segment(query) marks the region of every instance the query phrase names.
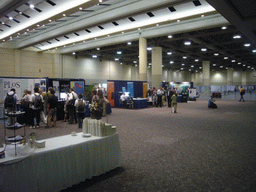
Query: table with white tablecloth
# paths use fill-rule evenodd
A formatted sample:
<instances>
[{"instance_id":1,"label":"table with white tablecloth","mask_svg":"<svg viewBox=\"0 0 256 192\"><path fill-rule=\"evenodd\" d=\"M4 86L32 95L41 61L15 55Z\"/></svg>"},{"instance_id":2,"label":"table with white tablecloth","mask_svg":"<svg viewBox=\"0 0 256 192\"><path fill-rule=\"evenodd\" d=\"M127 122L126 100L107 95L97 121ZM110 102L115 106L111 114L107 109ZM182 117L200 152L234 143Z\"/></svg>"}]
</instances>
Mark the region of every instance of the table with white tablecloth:
<instances>
[{"instance_id":1,"label":"table with white tablecloth","mask_svg":"<svg viewBox=\"0 0 256 192\"><path fill-rule=\"evenodd\" d=\"M45 139L46 144L45 148L36 148L32 154L25 156L18 154L17 156L7 155L8 150L13 150L8 148L8 144L6 150L6 157L0 160L0 191L34 191L32 192L41 191L59 191L90 178L103 174L113 169L121 166L122 162L121 157L121 153L118 135L117 133L106 137L82 137L82 133L77 133L76 136L67 135L53 138Z\"/></svg>"}]
</instances>

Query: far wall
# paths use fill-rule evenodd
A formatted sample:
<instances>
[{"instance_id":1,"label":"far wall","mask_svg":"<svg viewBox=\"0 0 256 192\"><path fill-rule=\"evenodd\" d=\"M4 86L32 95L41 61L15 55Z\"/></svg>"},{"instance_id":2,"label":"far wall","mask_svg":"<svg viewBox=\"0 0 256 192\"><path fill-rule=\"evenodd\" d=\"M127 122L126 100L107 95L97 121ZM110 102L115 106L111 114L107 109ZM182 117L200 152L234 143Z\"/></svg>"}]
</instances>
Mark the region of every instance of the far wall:
<instances>
[{"instance_id":1,"label":"far wall","mask_svg":"<svg viewBox=\"0 0 256 192\"><path fill-rule=\"evenodd\" d=\"M94 83L103 83L108 81L106 80L116 80L139 81L139 68L131 65L120 65L120 62L78 57L77 60L74 56L49 53L39 53L30 51L26 51L7 49L0 48L0 64L1 68L0 72L0 76L5 77L34 77L39 78L43 77L58 78L74 78L85 79L85 83L88 85ZM176 82L193 81L195 86L203 85L203 74L200 72L196 73L192 73L184 71L176 71L163 69L163 81L172 81ZM256 85L256 72L252 70L246 71L233 71L233 85ZM227 70L216 72L211 72L210 77L210 85L227 85ZM152 73L151 72L151 68L147 68L147 80L151 86Z\"/></svg>"}]
</instances>

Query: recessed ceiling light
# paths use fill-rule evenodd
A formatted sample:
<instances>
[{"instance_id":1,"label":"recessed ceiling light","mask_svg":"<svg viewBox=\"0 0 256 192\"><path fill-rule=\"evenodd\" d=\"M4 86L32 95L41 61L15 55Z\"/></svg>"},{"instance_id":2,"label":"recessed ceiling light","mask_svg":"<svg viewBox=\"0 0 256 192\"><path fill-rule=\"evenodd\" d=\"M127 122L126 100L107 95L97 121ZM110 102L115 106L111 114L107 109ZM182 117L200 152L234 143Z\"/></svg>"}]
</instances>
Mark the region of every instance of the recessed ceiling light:
<instances>
[{"instance_id":1,"label":"recessed ceiling light","mask_svg":"<svg viewBox=\"0 0 256 192\"><path fill-rule=\"evenodd\" d=\"M136 59L134 62L133 60L133 63L137 63Z\"/></svg>"},{"instance_id":2,"label":"recessed ceiling light","mask_svg":"<svg viewBox=\"0 0 256 192\"><path fill-rule=\"evenodd\" d=\"M199 69L202 69L202 67L199 67Z\"/></svg>"},{"instance_id":3,"label":"recessed ceiling light","mask_svg":"<svg viewBox=\"0 0 256 192\"><path fill-rule=\"evenodd\" d=\"M248 47L252 45L249 43L244 44L245 47Z\"/></svg>"},{"instance_id":4,"label":"recessed ceiling light","mask_svg":"<svg viewBox=\"0 0 256 192\"><path fill-rule=\"evenodd\" d=\"M128 41L127 45L131 45L133 43L129 42Z\"/></svg>"},{"instance_id":5,"label":"recessed ceiling light","mask_svg":"<svg viewBox=\"0 0 256 192\"><path fill-rule=\"evenodd\" d=\"M120 58L115 58L115 61L118 61L119 59Z\"/></svg>"},{"instance_id":6,"label":"recessed ceiling light","mask_svg":"<svg viewBox=\"0 0 256 192\"><path fill-rule=\"evenodd\" d=\"M220 68L223 68L223 66L220 66Z\"/></svg>"},{"instance_id":7,"label":"recessed ceiling light","mask_svg":"<svg viewBox=\"0 0 256 192\"><path fill-rule=\"evenodd\" d=\"M13 20L13 17L9 17L10 20Z\"/></svg>"},{"instance_id":8,"label":"recessed ceiling light","mask_svg":"<svg viewBox=\"0 0 256 192\"><path fill-rule=\"evenodd\" d=\"M63 17L66 17L66 14L63 14Z\"/></svg>"},{"instance_id":9,"label":"recessed ceiling light","mask_svg":"<svg viewBox=\"0 0 256 192\"><path fill-rule=\"evenodd\" d=\"M256 53L256 49L255 49L251 51L254 53Z\"/></svg>"},{"instance_id":10,"label":"recessed ceiling light","mask_svg":"<svg viewBox=\"0 0 256 192\"><path fill-rule=\"evenodd\" d=\"M172 55L172 52L167 52L167 55Z\"/></svg>"},{"instance_id":11,"label":"recessed ceiling light","mask_svg":"<svg viewBox=\"0 0 256 192\"><path fill-rule=\"evenodd\" d=\"M213 66L216 66L216 64L213 64Z\"/></svg>"},{"instance_id":12,"label":"recessed ceiling light","mask_svg":"<svg viewBox=\"0 0 256 192\"><path fill-rule=\"evenodd\" d=\"M183 70L183 68L180 69Z\"/></svg>"},{"instance_id":13,"label":"recessed ceiling light","mask_svg":"<svg viewBox=\"0 0 256 192\"><path fill-rule=\"evenodd\" d=\"M201 51L205 52L206 50L207 52L207 48L202 48Z\"/></svg>"},{"instance_id":14,"label":"recessed ceiling light","mask_svg":"<svg viewBox=\"0 0 256 192\"><path fill-rule=\"evenodd\" d=\"M122 62L119 64L122 65Z\"/></svg>"},{"instance_id":15,"label":"recessed ceiling light","mask_svg":"<svg viewBox=\"0 0 256 192\"><path fill-rule=\"evenodd\" d=\"M52 22L52 20L49 20L49 22Z\"/></svg>"},{"instance_id":16,"label":"recessed ceiling light","mask_svg":"<svg viewBox=\"0 0 256 192\"><path fill-rule=\"evenodd\" d=\"M228 57L224 57L224 59L228 59Z\"/></svg>"},{"instance_id":17,"label":"recessed ceiling light","mask_svg":"<svg viewBox=\"0 0 256 192\"><path fill-rule=\"evenodd\" d=\"M200 59L195 59L195 62L198 62L199 60Z\"/></svg>"},{"instance_id":18,"label":"recessed ceiling light","mask_svg":"<svg viewBox=\"0 0 256 192\"><path fill-rule=\"evenodd\" d=\"M173 38L173 36L172 35L168 35L168 38Z\"/></svg>"},{"instance_id":19,"label":"recessed ceiling light","mask_svg":"<svg viewBox=\"0 0 256 192\"><path fill-rule=\"evenodd\" d=\"M240 39L241 37L241 35L237 35L233 36L233 39Z\"/></svg>"},{"instance_id":20,"label":"recessed ceiling light","mask_svg":"<svg viewBox=\"0 0 256 192\"><path fill-rule=\"evenodd\" d=\"M170 61L170 64L173 64L174 62L175 61Z\"/></svg>"},{"instance_id":21,"label":"recessed ceiling light","mask_svg":"<svg viewBox=\"0 0 256 192\"><path fill-rule=\"evenodd\" d=\"M151 63L148 64L151 65Z\"/></svg>"},{"instance_id":22,"label":"recessed ceiling light","mask_svg":"<svg viewBox=\"0 0 256 192\"><path fill-rule=\"evenodd\" d=\"M247 66L247 68L250 68L250 66Z\"/></svg>"},{"instance_id":23,"label":"recessed ceiling light","mask_svg":"<svg viewBox=\"0 0 256 192\"><path fill-rule=\"evenodd\" d=\"M77 53L74 52L71 54L75 55Z\"/></svg>"},{"instance_id":24,"label":"recessed ceiling light","mask_svg":"<svg viewBox=\"0 0 256 192\"><path fill-rule=\"evenodd\" d=\"M98 50L100 50L100 48L95 49Z\"/></svg>"},{"instance_id":25,"label":"recessed ceiling light","mask_svg":"<svg viewBox=\"0 0 256 192\"><path fill-rule=\"evenodd\" d=\"M34 9L34 5L30 4L29 7L32 9Z\"/></svg>"},{"instance_id":26,"label":"recessed ceiling light","mask_svg":"<svg viewBox=\"0 0 256 192\"><path fill-rule=\"evenodd\" d=\"M177 22L180 22L180 20L177 20Z\"/></svg>"},{"instance_id":27,"label":"recessed ceiling light","mask_svg":"<svg viewBox=\"0 0 256 192\"><path fill-rule=\"evenodd\" d=\"M236 60L232 60L231 62L236 62Z\"/></svg>"},{"instance_id":28,"label":"recessed ceiling light","mask_svg":"<svg viewBox=\"0 0 256 192\"><path fill-rule=\"evenodd\" d=\"M218 53L214 53L214 56L218 56L220 54Z\"/></svg>"},{"instance_id":29,"label":"recessed ceiling light","mask_svg":"<svg viewBox=\"0 0 256 192\"><path fill-rule=\"evenodd\" d=\"M191 45L191 41L186 41L185 40L184 45Z\"/></svg>"},{"instance_id":30,"label":"recessed ceiling light","mask_svg":"<svg viewBox=\"0 0 256 192\"><path fill-rule=\"evenodd\" d=\"M187 59L187 56L183 56L183 59Z\"/></svg>"},{"instance_id":31,"label":"recessed ceiling light","mask_svg":"<svg viewBox=\"0 0 256 192\"><path fill-rule=\"evenodd\" d=\"M182 63L182 67L183 66L186 64Z\"/></svg>"},{"instance_id":32,"label":"recessed ceiling light","mask_svg":"<svg viewBox=\"0 0 256 192\"><path fill-rule=\"evenodd\" d=\"M242 66L247 66L245 64Z\"/></svg>"},{"instance_id":33,"label":"recessed ceiling light","mask_svg":"<svg viewBox=\"0 0 256 192\"><path fill-rule=\"evenodd\" d=\"M83 8L81 7L79 7L79 10L83 10Z\"/></svg>"},{"instance_id":34,"label":"recessed ceiling light","mask_svg":"<svg viewBox=\"0 0 256 192\"><path fill-rule=\"evenodd\" d=\"M121 51L117 51L117 54L122 54L122 52Z\"/></svg>"},{"instance_id":35,"label":"recessed ceiling light","mask_svg":"<svg viewBox=\"0 0 256 192\"><path fill-rule=\"evenodd\" d=\"M192 69L194 66L195 65L191 65Z\"/></svg>"},{"instance_id":36,"label":"recessed ceiling light","mask_svg":"<svg viewBox=\"0 0 256 192\"><path fill-rule=\"evenodd\" d=\"M224 30L227 29L227 28L228 27L224 26L220 29Z\"/></svg>"},{"instance_id":37,"label":"recessed ceiling light","mask_svg":"<svg viewBox=\"0 0 256 192\"><path fill-rule=\"evenodd\" d=\"M240 63L242 62L238 62L238 65L242 64Z\"/></svg>"},{"instance_id":38,"label":"recessed ceiling light","mask_svg":"<svg viewBox=\"0 0 256 192\"><path fill-rule=\"evenodd\" d=\"M97 58L97 55L92 55L93 58Z\"/></svg>"},{"instance_id":39,"label":"recessed ceiling light","mask_svg":"<svg viewBox=\"0 0 256 192\"><path fill-rule=\"evenodd\" d=\"M137 64L134 66L137 67Z\"/></svg>"},{"instance_id":40,"label":"recessed ceiling light","mask_svg":"<svg viewBox=\"0 0 256 192\"><path fill-rule=\"evenodd\" d=\"M152 50L152 47L147 47L147 50L150 51Z\"/></svg>"}]
</instances>

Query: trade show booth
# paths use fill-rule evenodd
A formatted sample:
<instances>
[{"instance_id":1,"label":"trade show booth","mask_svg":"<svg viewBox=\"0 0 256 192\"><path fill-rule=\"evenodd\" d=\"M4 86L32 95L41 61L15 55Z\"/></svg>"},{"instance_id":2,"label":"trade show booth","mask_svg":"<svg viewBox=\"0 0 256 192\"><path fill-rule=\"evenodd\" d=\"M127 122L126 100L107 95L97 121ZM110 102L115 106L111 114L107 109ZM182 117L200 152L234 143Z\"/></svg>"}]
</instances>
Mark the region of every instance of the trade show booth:
<instances>
[{"instance_id":1,"label":"trade show booth","mask_svg":"<svg viewBox=\"0 0 256 192\"><path fill-rule=\"evenodd\" d=\"M146 96L146 94L148 90L148 83L144 81L123 81L109 80L108 83L108 99L111 105L111 107L123 107L123 106L120 102L120 98L123 93L125 92L129 94L129 96L133 98L134 104L134 108L144 108L148 107L147 102Z\"/></svg>"}]
</instances>

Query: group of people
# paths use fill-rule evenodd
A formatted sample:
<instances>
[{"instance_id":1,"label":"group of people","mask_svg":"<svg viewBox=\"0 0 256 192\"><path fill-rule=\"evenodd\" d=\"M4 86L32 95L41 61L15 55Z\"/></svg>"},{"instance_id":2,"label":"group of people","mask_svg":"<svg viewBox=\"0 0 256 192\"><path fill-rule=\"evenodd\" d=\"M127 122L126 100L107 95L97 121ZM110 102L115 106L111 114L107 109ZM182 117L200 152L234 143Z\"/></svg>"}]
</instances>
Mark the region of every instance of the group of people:
<instances>
[{"instance_id":1,"label":"group of people","mask_svg":"<svg viewBox=\"0 0 256 192\"><path fill-rule=\"evenodd\" d=\"M154 106L159 107L165 106L165 102L167 101L168 107L170 107L174 108L174 113L177 113L177 103L178 93L176 89L175 88L171 88L167 87L166 89L162 87L159 87L157 90L154 86L152 89L148 90L148 96L151 96L152 100Z\"/></svg>"},{"instance_id":2,"label":"group of people","mask_svg":"<svg viewBox=\"0 0 256 192\"><path fill-rule=\"evenodd\" d=\"M25 112L24 117L23 119L25 124L29 126L31 128L39 128L40 126L40 122L43 121L50 127L51 121L53 118L53 126L56 126L57 116L57 111L58 99L55 95L55 91L51 88L49 88L49 91L44 95L43 96L42 91L41 89L40 91L38 87L34 87L34 94L33 94L28 90L24 90L24 94L20 101L20 105L21 109ZM5 98L5 108L7 109L7 113L16 111L17 107L18 97L15 89L11 89L7 94ZM16 118L12 117L8 117L8 124L9 126L14 124L17 120ZM35 124L34 119L36 119L36 123Z\"/></svg>"}]
</instances>

